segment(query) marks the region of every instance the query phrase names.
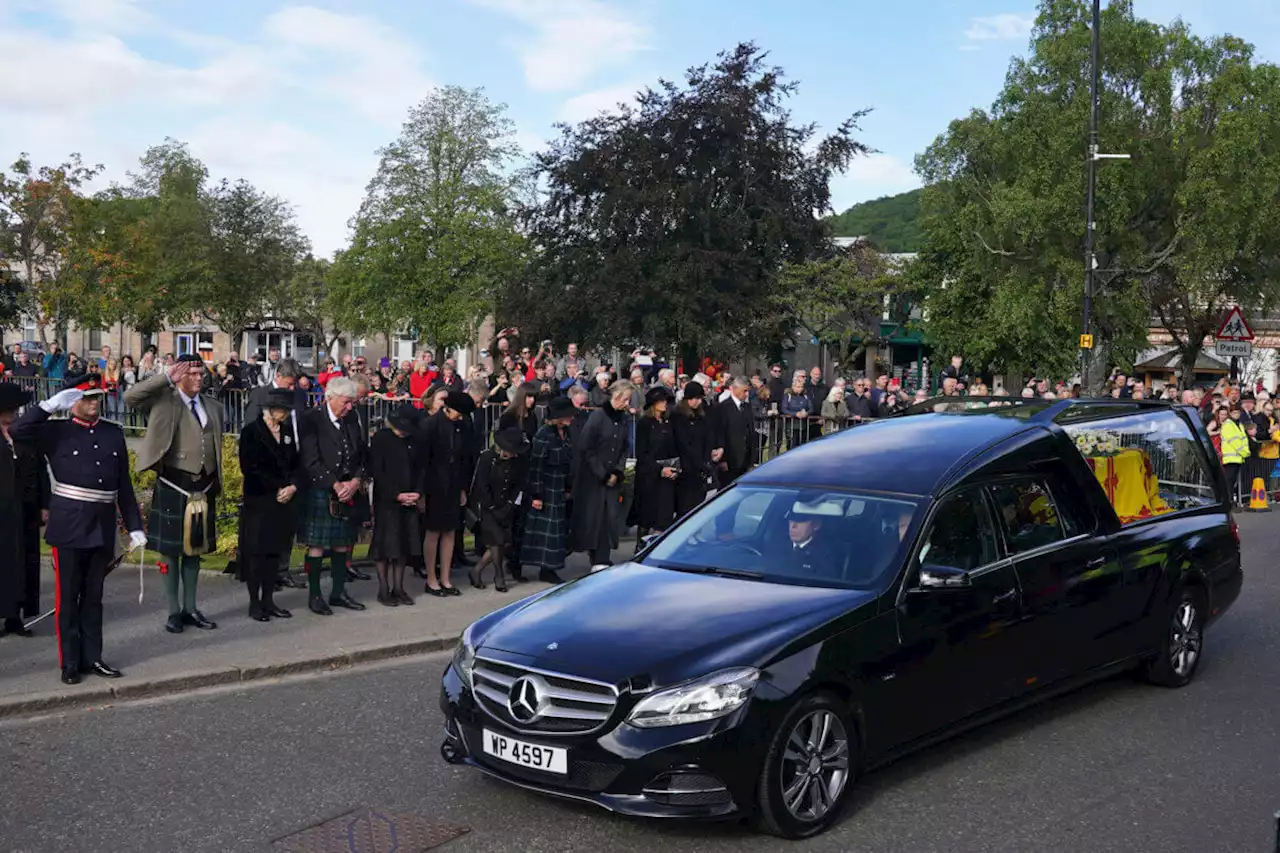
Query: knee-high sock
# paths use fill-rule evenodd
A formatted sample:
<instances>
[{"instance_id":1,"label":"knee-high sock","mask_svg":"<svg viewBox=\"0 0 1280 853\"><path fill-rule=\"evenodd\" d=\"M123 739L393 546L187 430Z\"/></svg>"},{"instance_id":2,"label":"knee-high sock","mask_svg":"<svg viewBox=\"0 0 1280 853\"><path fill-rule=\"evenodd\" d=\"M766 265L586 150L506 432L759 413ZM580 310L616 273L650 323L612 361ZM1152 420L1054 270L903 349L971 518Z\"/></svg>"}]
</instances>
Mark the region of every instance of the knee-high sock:
<instances>
[{"instance_id":1,"label":"knee-high sock","mask_svg":"<svg viewBox=\"0 0 1280 853\"><path fill-rule=\"evenodd\" d=\"M310 598L314 598L321 597L320 574L322 570L323 562L323 557L307 555L305 559L305 565L308 583L308 593Z\"/></svg>"},{"instance_id":2,"label":"knee-high sock","mask_svg":"<svg viewBox=\"0 0 1280 853\"><path fill-rule=\"evenodd\" d=\"M332 580L331 597L339 597L344 593L347 576L347 561L350 553L334 551L331 555L331 566Z\"/></svg>"},{"instance_id":3,"label":"knee-high sock","mask_svg":"<svg viewBox=\"0 0 1280 853\"><path fill-rule=\"evenodd\" d=\"M169 615L178 615L181 611L179 592L182 564L182 556L169 562L163 577Z\"/></svg>"},{"instance_id":4,"label":"knee-high sock","mask_svg":"<svg viewBox=\"0 0 1280 853\"><path fill-rule=\"evenodd\" d=\"M182 562L182 569L181 573L183 592L183 610L188 613L194 613L197 608L196 603L198 580L201 562L199 556L184 556Z\"/></svg>"}]
</instances>

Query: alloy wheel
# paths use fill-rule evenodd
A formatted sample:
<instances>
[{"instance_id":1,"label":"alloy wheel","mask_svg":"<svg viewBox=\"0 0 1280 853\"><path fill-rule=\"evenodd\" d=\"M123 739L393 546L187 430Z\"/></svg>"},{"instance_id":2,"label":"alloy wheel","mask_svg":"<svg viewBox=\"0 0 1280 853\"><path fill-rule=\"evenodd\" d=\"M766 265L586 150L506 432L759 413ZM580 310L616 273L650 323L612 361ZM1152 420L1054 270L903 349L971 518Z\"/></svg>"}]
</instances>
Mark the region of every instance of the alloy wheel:
<instances>
[{"instance_id":1,"label":"alloy wheel","mask_svg":"<svg viewBox=\"0 0 1280 853\"><path fill-rule=\"evenodd\" d=\"M799 821L811 822L821 820L838 802L849 779L850 749L846 728L838 715L829 710L819 708L797 721L789 735L780 765L783 803L790 814Z\"/></svg>"},{"instance_id":2,"label":"alloy wheel","mask_svg":"<svg viewBox=\"0 0 1280 853\"><path fill-rule=\"evenodd\" d=\"M1173 672L1184 679L1193 671L1201 649L1202 639L1195 602L1188 600L1182 600L1174 615L1170 648L1170 660Z\"/></svg>"}]
</instances>

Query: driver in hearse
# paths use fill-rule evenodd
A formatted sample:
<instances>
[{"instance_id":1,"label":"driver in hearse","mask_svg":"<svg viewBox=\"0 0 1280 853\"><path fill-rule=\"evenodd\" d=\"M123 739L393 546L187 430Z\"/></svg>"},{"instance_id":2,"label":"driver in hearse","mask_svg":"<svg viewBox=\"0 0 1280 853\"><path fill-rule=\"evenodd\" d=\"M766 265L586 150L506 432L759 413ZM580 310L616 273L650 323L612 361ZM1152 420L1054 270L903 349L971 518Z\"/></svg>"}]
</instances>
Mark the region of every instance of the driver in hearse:
<instances>
[{"instance_id":1,"label":"driver in hearse","mask_svg":"<svg viewBox=\"0 0 1280 853\"><path fill-rule=\"evenodd\" d=\"M784 574L801 577L833 577L840 573L839 556L832 542L832 530L824 529L824 524L837 521L845 515L840 502L819 500L810 502L797 500L786 515L788 526L788 539L776 555L781 565L785 567Z\"/></svg>"}]
</instances>

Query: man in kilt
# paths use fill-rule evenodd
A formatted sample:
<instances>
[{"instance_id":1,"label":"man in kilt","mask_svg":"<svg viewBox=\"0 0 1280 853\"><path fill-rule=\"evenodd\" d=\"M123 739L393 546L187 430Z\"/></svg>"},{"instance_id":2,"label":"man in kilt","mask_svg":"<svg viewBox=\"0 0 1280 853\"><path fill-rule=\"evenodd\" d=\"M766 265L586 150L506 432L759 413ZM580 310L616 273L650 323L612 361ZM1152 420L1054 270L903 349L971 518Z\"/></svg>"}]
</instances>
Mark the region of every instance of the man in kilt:
<instances>
[{"instance_id":1,"label":"man in kilt","mask_svg":"<svg viewBox=\"0 0 1280 853\"><path fill-rule=\"evenodd\" d=\"M348 558L368 508L362 483L368 460L367 444L358 415L353 409L360 392L358 385L348 378L334 378L327 382L323 404L306 412L299 420L301 461L309 488L302 510L299 538L308 548L305 561L309 590L309 609L318 615L332 615L331 606L363 611L366 607L346 592ZM321 592L320 578L325 550L330 551L332 586L327 604Z\"/></svg>"},{"instance_id":2,"label":"man in kilt","mask_svg":"<svg viewBox=\"0 0 1280 853\"><path fill-rule=\"evenodd\" d=\"M164 557L160 564L166 591L169 615L164 629L171 633L182 633L186 625L208 630L218 627L197 609L196 594L202 555L216 549L217 498L221 489L222 434L226 416L222 406L214 397L200 392L208 371L199 355L185 354L166 371L135 384L125 393L125 404L147 416L147 429L137 453L138 470L155 470L157 478L148 518L148 546Z\"/></svg>"}]
</instances>

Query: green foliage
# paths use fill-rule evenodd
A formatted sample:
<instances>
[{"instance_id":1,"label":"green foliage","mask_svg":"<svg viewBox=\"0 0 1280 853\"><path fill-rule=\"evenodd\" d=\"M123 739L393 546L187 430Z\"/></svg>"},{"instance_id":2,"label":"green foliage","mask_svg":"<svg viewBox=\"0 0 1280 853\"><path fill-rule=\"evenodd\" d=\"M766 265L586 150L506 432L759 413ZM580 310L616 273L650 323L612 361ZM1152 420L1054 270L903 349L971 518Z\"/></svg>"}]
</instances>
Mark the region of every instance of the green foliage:
<instances>
[{"instance_id":1,"label":"green foliage","mask_svg":"<svg viewBox=\"0 0 1280 853\"><path fill-rule=\"evenodd\" d=\"M874 246L885 252L894 253L913 253L919 251L921 245L920 214L921 189L859 203L836 215L826 219L832 235L839 237L865 237Z\"/></svg>"},{"instance_id":2,"label":"green foliage","mask_svg":"<svg viewBox=\"0 0 1280 853\"><path fill-rule=\"evenodd\" d=\"M1273 191L1280 179L1279 101L1275 67L1253 64L1251 48L1234 38L1196 39L1181 22L1166 28L1135 18L1130 0L1114 0L1105 11L1102 29L1101 151L1131 153L1132 161L1099 163L1096 221L1099 281L1094 320L1099 346L1092 386L1109 362L1128 364L1143 345L1151 309L1174 334L1187 362L1193 361L1203 338L1231 299L1259 309L1274 303L1280 279L1273 274L1280 247L1280 199ZM1076 363L1083 288L1083 172L1089 111L1089 4L1084 0L1042 0L1028 57L1012 61L1003 90L990 111L977 110L956 121L916 161L924 180L921 259L911 274L927 294L928 331L942 351L963 353L972 364L1038 374L1070 375Z\"/></svg>"},{"instance_id":3,"label":"green foliage","mask_svg":"<svg viewBox=\"0 0 1280 853\"><path fill-rule=\"evenodd\" d=\"M338 257L328 281L327 308L337 324L357 335L416 328L424 341L441 350L470 342L482 318L491 311L497 289L517 274L523 262L524 241L516 229L510 208L515 188L510 166L518 151L513 141L514 129L503 105L491 103L482 90L445 87L433 92L411 111L399 138L380 152L381 162L354 223L352 245Z\"/></svg>"},{"instance_id":4,"label":"green foliage","mask_svg":"<svg viewBox=\"0 0 1280 853\"><path fill-rule=\"evenodd\" d=\"M638 104L561 129L561 137L535 159L534 176L545 191L541 202L525 210L524 223L534 253L528 274L504 293L498 316L538 335L603 347L676 341L697 352L761 352L788 332L773 306L781 269L828 253L827 227L813 215L830 209L829 178L867 148L853 139L858 112L825 139L816 140L814 126L794 124L784 102L796 89L754 44L743 44L719 56L717 62L688 70L683 86L665 80L640 94Z\"/></svg>"}]
</instances>

